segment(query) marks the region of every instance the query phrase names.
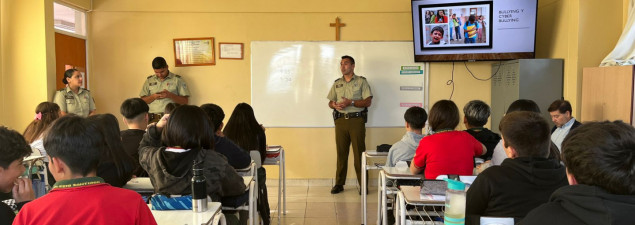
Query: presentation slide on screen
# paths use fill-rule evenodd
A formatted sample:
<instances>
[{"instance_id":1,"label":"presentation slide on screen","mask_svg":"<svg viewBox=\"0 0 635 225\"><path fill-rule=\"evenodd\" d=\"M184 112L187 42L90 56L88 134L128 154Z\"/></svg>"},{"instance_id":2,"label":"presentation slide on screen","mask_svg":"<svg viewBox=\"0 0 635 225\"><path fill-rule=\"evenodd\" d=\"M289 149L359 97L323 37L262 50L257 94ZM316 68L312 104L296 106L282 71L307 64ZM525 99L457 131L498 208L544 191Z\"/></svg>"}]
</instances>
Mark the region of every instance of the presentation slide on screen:
<instances>
[{"instance_id":1,"label":"presentation slide on screen","mask_svg":"<svg viewBox=\"0 0 635 225\"><path fill-rule=\"evenodd\" d=\"M497 0L485 1L451 0L412 1L413 19L413 28L415 55L462 54L495 53L534 52L535 42L535 29L537 0Z\"/></svg>"}]
</instances>

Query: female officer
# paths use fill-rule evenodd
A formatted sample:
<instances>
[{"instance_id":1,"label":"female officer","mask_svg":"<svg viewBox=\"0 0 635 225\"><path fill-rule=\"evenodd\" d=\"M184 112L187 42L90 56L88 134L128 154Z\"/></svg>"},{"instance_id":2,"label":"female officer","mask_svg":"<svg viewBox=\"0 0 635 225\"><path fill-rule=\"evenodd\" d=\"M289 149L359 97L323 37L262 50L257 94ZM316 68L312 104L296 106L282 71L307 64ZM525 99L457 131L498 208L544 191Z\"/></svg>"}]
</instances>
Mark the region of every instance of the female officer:
<instances>
[{"instance_id":1,"label":"female officer","mask_svg":"<svg viewBox=\"0 0 635 225\"><path fill-rule=\"evenodd\" d=\"M65 71L62 81L67 86L55 93L54 102L60 106L62 116L70 113L85 117L95 114L95 110L96 110L94 101L89 91L81 87L83 80L82 74L76 69L69 69Z\"/></svg>"}]
</instances>

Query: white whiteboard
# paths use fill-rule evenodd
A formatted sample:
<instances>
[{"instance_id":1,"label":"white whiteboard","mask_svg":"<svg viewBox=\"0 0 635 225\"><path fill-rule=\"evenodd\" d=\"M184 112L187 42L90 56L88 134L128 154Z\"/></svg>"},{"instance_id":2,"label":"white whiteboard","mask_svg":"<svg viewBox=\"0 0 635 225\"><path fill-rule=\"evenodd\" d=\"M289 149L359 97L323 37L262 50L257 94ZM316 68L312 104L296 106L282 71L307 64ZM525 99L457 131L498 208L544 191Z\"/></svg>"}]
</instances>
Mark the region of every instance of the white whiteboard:
<instances>
[{"instance_id":1,"label":"white whiteboard","mask_svg":"<svg viewBox=\"0 0 635 225\"><path fill-rule=\"evenodd\" d=\"M258 121L268 127L333 127L332 110L328 106L327 95L334 81L342 76L339 67L342 55L351 55L356 60L355 74L366 77L371 87L373 98L366 127L404 127L403 113L413 103L423 107L427 105L428 86L423 63L414 63L412 42L320 42L256 41L251 43L251 103ZM412 69L419 67L421 71L404 71L415 74L402 75L402 66L408 66Z\"/></svg>"}]
</instances>

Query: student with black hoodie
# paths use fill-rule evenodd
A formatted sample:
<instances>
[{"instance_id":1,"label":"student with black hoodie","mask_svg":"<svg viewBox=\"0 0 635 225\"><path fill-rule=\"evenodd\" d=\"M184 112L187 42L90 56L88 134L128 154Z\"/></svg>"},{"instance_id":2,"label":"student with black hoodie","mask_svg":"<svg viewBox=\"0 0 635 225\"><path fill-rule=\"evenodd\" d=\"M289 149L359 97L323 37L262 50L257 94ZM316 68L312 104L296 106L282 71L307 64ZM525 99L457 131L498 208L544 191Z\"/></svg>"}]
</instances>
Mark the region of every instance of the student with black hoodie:
<instances>
[{"instance_id":1,"label":"student with black hoodie","mask_svg":"<svg viewBox=\"0 0 635 225\"><path fill-rule=\"evenodd\" d=\"M551 194L557 189L567 184L565 169L557 159L548 159L549 151L551 145L549 127L545 119L539 113L523 111L518 111L506 114L500 124L504 149L509 158L505 159L500 166L492 166L483 171L475 180L467 191L466 224L479 224L480 218L484 216L499 217L513 217L516 221L523 218L527 213L539 205L547 202Z\"/></svg>"},{"instance_id":2,"label":"student with black hoodie","mask_svg":"<svg viewBox=\"0 0 635 225\"><path fill-rule=\"evenodd\" d=\"M478 100L472 100L465 105L463 109L464 115L464 120L463 122L467 130L464 130L467 132L480 142L487 148L487 152L483 155L478 157L484 160L491 160L494 149L500 140L501 138L499 134L495 133L488 129L483 127L486 124L491 113L491 109L485 102Z\"/></svg>"},{"instance_id":3,"label":"student with black hoodie","mask_svg":"<svg viewBox=\"0 0 635 225\"><path fill-rule=\"evenodd\" d=\"M635 128L620 121L611 122L610 121L585 123L569 133L563 142L563 160L567 169L567 178L571 185L560 188L553 193L548 203L544 204L530 212L520 224L548 224L556 224L560 225L579 224L605 225L612 224L635 224L635 176Z\"/></svg>"}]
</instances>

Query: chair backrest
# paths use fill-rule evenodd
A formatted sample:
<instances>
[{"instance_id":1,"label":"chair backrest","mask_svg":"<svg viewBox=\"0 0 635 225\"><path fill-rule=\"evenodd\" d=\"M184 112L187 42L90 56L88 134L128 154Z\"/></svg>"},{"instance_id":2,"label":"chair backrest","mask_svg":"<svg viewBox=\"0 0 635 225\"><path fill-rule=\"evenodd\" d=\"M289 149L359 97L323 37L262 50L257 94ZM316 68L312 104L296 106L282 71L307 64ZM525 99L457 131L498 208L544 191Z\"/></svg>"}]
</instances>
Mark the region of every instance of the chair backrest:
<instances>
[{"instance_id":1,"label":"chair backrest","mask_svg":"<svg viewBox=\"0 0 635 225\"><path fill-rule=\"evenodd\" d=\"M256 168L258 168L262 167L261 156L260 152L257 150L251 150L250 152L250 156L252 160L252 161L256 163Z\"/></svg>"}]
</instances>

